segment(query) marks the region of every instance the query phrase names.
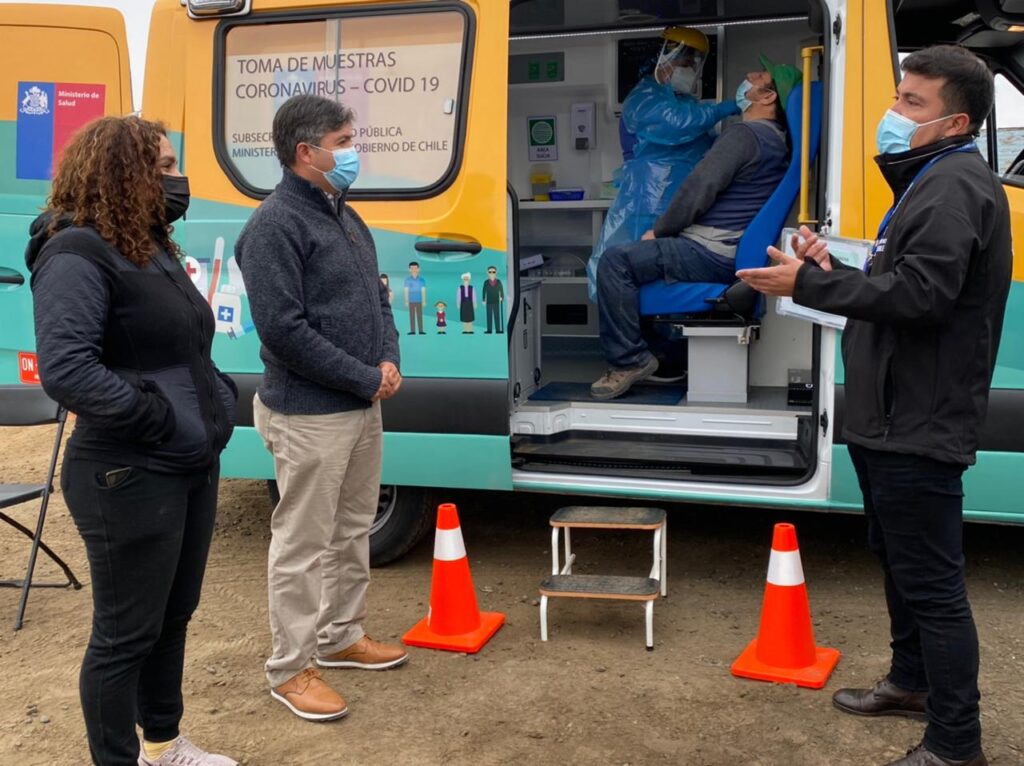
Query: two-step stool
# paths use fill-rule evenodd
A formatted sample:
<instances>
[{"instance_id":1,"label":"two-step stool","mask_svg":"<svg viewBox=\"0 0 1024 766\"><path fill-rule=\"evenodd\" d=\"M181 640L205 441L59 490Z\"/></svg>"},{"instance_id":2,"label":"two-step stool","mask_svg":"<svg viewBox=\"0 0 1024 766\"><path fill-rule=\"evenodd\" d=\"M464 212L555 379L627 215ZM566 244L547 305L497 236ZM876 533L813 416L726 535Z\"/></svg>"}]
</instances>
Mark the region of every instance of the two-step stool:
<instances>
[{"instance_id":1,"label":"two-step stool","mask_svg":"<svg viewBox=\"0 0 1024 766\"><path fill-rule=\"evenodd\" d=\"M666 563L667 541L667 516L664 510L655 508L570 506L560 509L549 519L552 527L552 574L540 583L540 620L542 641L548 641L547 618L548 599L556 597L613 599L644 602L646 625L646 646L648 651L653 650L653 607L658 595L667 596L667 574ZM571 528L653 531L653 563L649 577L590 575L573 575L571 569L576 558L571 549ZM564 531L565 564L561 566L559 560L559 532Z\"/></svg>"}]
</instances>

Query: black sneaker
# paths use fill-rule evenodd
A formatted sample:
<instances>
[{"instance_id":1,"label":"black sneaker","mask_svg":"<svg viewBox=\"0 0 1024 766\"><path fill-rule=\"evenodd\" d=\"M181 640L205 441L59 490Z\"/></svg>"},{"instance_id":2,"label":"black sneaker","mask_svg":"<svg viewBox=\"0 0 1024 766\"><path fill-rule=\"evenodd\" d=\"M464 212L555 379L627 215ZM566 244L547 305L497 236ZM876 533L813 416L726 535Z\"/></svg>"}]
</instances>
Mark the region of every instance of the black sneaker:
<instances>
[{"instance_id":1,"label":"black sneaker","mask_svg":"<svg viewBox=\"0 0 1024 766\"><path fill-rule=\"evenodd\" d=\"M972 758L955 760L942 757L928 750L923 743L910 750L904 758L891 762L886 766L988 766L988 762L983 752L980 752Z\"/></svg>"}]
</instances>

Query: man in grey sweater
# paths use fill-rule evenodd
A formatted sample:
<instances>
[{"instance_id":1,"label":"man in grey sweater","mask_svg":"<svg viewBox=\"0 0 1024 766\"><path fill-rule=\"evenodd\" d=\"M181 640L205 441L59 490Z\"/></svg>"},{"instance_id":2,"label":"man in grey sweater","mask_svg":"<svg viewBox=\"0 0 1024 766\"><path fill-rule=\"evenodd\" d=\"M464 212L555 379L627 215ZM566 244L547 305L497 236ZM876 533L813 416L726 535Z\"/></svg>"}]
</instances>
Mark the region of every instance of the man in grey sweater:
<instances>
[{"instance_id":1,"label":"man in grey sweater","mask_svg":"<svg viewBox=\"0 0 1024 766\"><path fill-rule=\"evenodd\" d=\"M642 339L639 312L639 292L641 285L663 279L669 282L734 282L735 249L745 229L772 194L788 168L789 150L782 104L801 75L793 66L772 64L763 58L767 71L751 72L737 91L736 100L742 112L742 122L728 127L675 193L670 205L640 241L606 249L597 265L597 283L600 339L609 368L591 387L591 396L602 401L623 395L633 385L653 375L659 364Z\"/></svg>"},{"instance_id":2,"label":"man in grey sweater","mask_svg":"<svg viewBox=\"0 0 1024 766\"><path fill-rule=\"evenodd\" d=\"M235 255L245 281L266 372L254 402L254 424L274 458L280 500L273 513L268 565L269 610L274 653L265 665L272 696L305 720L325 721L345 716L347 704L321 677L313 662L322 667L382 669L402 664L409 657L402 647L373 641L364 632L369 565L369 530L378 505L382 450L381 400L395 395L401 383L398 341L386 288L381 284L373 238L363 221L344 201L358 170L352 110L328 99L305 94L289 99L274 116L274 147L284 169L282 181L250 218L237 241Z\"/></svg>"}]
</instances>

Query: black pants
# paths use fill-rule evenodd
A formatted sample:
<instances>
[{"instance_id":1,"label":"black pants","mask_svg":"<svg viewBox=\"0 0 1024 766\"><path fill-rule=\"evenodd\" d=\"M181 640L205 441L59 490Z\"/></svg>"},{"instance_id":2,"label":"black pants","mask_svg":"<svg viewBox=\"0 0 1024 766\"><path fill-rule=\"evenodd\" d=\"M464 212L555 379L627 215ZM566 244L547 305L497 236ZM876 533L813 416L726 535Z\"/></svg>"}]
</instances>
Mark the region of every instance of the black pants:
<instances>
[{"instance_id":1,"label":"black pants","mask_svg":"<svg viewBox=\"0 0 1024 766\"><path fill-rule=\"evenodd\" d=\"M850 445L849 450L863 494L868 524L869 547L880 558L885 575L885 590L891 624L892 663L888 680L904 690L928 692L928 723L923 743L935 754L952 759L969 759L981 750L978 679L979 651L977 634L966 592L962 540L962 465L941 462L920 456L881 452Z\"/></svg>"},{"instance_id":2,"label":"black pants","mask_svg":"<svg viewBox=\"0 0 1024 766\"><path fill-rule=\"evenodd\" d=\"M86 546L92 583L94 609L92 632L80 673L80 695L93 762L101 766L138 766L139 744L134 726L139 723L147 741L168 741L178 736L183 709L181 687L187 623L198 604L215 518L219 465L195 474L161 474L134 467L117 487L104 487L104 473L122 467L115 463L65 458L61 481L67 504Z\"/></svg>"},{"instance_id":3,"label":"black pants","mask_svg":"<svg viewBox=\"0 0 1024 766\"><path fill-rule=\"evenodd\" d=\"M488 334L495 330L498 333L503 333L502 313L503 303L498 301L486 303L487 330Z\"/></svg>"}]
</instances>

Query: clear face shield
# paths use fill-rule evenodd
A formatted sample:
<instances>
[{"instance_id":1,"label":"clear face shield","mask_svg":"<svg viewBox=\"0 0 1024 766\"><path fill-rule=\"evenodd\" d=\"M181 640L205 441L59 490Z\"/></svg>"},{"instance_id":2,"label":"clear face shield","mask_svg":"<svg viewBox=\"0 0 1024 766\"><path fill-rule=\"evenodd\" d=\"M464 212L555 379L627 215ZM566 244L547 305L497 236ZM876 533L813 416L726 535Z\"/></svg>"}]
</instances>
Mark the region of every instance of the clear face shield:
<instances>
[{"instance_id":1,"label":"clear face shield","mask_svg":"<svg viewBox=\"0 0 1024 766\"><path fill-rule=\"evenodd\" d=\"M688 93L696 95L700 80L702 70L706 57L705 53L688 45L665 39L659 55L655 72L657 80L663 84L670 84L676 93Z\"/></svg>"}]
</instances>

